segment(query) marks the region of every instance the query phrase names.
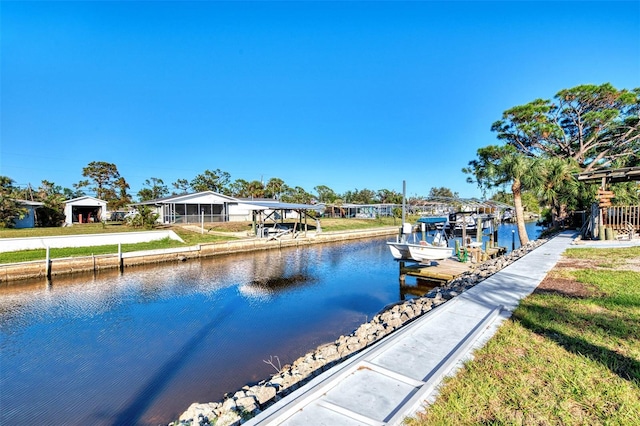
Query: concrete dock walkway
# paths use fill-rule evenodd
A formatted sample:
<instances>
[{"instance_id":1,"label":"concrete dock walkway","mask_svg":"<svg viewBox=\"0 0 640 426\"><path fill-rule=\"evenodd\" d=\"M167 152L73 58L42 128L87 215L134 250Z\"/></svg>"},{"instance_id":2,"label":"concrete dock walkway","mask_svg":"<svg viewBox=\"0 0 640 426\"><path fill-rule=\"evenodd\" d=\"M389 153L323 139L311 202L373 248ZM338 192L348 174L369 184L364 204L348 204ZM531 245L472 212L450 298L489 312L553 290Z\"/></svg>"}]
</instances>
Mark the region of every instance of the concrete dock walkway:
<instances>
[{"instance_id":1,"label":"concrete dock walkway","mask_svg":"<svg viewBox=\"0 0 640 426\"><path fill-rule=\"evenodd\" d=\"M459 296L451 300L345 362L327 371L244 424L252 425L396 425L423 407L426 401L434 400L438 386L446 375L453 374L474 350L484 345L505 319L509 318L521 299L530 294L559 260L565 249L571 247L576 234L565 231Z\"/></svg>"}]
</instances>

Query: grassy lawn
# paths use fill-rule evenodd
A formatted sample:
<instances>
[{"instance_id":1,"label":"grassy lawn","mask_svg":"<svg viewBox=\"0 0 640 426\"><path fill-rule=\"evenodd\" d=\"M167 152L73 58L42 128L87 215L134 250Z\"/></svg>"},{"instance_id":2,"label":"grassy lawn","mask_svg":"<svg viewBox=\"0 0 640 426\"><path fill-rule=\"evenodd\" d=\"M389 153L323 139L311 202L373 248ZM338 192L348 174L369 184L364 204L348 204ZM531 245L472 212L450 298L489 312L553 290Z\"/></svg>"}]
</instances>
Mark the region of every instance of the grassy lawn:
<instances>
[{"instance_id":1,"label":"grassy lawn","mask_svg":"<svg viewBox=\"0 0 640 426\"><path fill-rule=\"evenodd\" d=\"M338 231L353 230L375 228L379 227L394 226L401 227L401 219L389 217L381 217L374 219L340 218L325 218L321 219L321 226L324 231ZM406 218L407 222L415 223L419 216L413 216L410 218Z\"/></svg>"},{"instance_id":2,"label":"grassy lawn","mask_svg":"<svg viewBox=\"0 0 640 426\"><path fill-rule=\"evenodd\" d=\"M251 232L252 222L205 223L205 234L201 233L198 225L188 228L177 226L169 227L185 241L185 244L168 239L144 243L122 245L123 252L181 247L236 239L239 234L246 236ZM0 242L3 238L36 237L125 232L138 232L144 229L130 227L120 223L110 223L104 224L85 224L68 227L17 229L0 229ZM353 230L388 226L400 226L400 220L391 218L369 219L328 219L321 219L322 230L329 231ZM75 257L117 253L117 245L55 249L50 250L51 258ZM0 253L0 263L11 263L46 259L46 253L43 249L4 253ZM311 229L315 229L315 223L308 223Z\"/></svg>"},{"instance_id":3,"label":"grassy lawn","mask_svg":"<svg viewBox=\"0 0 640 426\"><path fill-rule=\"evenodd\" d=\"M69 227L18 229L0 229L0 238L35 237L69 235L123 232L139 232L145 229L133 228L119 224L108 224L104 226L100 224L85 224ZM128 252L190 246L203 243L209 243L236 239L234 235L203 234L177 226L170 228L186 242L184 243L167 238L162 240L132 244L122 244L122 252ZM50 249L50 258L76 257L117 253L118 245L103 245L98 246L70 248ZM11 263L46 259L46 253L45 248L35 250L26 250L14 252L0 253L0 263Z\"/></svg>"},{"instance_id":4,"label":"grassy lawn","mask_svg":"<svg viewBox=\"0 0 640 426\"><path fill-rule=\"evenodd\" d=\"M624 425L640 425L640 248L622 249L570 249L533 294L523 301L512 317L455 377L446 380L435 403L406 423L413 426L449 424Z\"/></svg>"}]
</instances>

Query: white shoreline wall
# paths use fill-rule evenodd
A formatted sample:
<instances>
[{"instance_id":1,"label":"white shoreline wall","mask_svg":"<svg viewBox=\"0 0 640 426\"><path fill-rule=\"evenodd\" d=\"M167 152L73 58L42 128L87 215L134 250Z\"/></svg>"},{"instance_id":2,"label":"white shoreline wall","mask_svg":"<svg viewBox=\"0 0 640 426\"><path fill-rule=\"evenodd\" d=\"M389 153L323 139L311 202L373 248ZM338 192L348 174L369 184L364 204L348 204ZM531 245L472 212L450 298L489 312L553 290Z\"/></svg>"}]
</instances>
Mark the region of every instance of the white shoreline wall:
<instances>
[{"instance_id":1,"label":"white shoreline wall","mask_svg":"<svg viewBox=\"0 0 640 426\"><path fill-rule=\"evenodd\" d=\"M80 247L120 244L129 244L161 240L167 237L174 240L184 242L173 230L161 230L159 231L127 232L121 233L95 234L41 237L15 238L4 238L0 239L0 252L9 252L22 250L41 249L48 247L53 248Z\"/></svg>"}]
</instances>

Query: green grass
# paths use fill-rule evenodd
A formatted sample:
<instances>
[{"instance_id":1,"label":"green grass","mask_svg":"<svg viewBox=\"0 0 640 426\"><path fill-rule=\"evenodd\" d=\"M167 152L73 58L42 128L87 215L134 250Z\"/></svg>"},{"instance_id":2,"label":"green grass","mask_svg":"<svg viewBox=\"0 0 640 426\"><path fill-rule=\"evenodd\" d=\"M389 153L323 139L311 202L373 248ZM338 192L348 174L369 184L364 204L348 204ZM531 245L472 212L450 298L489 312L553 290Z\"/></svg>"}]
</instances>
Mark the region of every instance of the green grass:
<instances>
[{"instance_id":1,"label":"green grass","mask_svg":"<svg viewBox=\"0 0 640 426\"><path fill-rule=\"evenodd\" d=\"M615 268L629 259L640 258L640 247L619 248L610 248L606 249L594 248L573 248L566 251L565 256L570 259L589 260L594 261L594 266L606 268Z\"/></svg>"},{"instance_id":2,"label":"green grass","mask_svg":"<svg viewBox=\"0 0 640 426\"><path fill-rule=\"evenodd\" d=\"M188 246L236 239L232 232L248 232L251 228L251 223L232 222L211 224L211 228L205 227L206 230L210 229L218 233L213 234L194 232L178 226L171 227L185 242L184 244L170 239L136 244L122 244L122 251L127 252ZM144 229L134 228L118 223L99 224L85 224L68 227L17 229L0 229L0 238L37 237L124 232L135 232L144 231ZM364 229L388 226L400 226L400 219L389 218L369 219L328 219L321 219L321 225L324 231L336 231ZM51 258L77 257L105 254L117 253L117 245L107 245L75 248L51 249L50 254ZM46 259L46 253L43 249L4 253L0 253L0 263L12 263Z\"/></svg>"},{"instance_id":3,"label":"green grass","mask_svg":"<svg viewBox=\"0 0 640 426\"><path fill-rule=\"evenodd\" d=\"M640 287L640 272L628 270L573 269L567 273L588 289L587 296L579 298L553 293L535 293L522 301L514 315L454 378L447 379L436 402L417 416L406 421L408 425L482 424L640 425ZM572 249L566 252L566 257L583 260L611 260L614 251L618 258L632 259L640 257L639 250Z\"/></svg>"},{"instance_id":4,"label":"green grass","mask_svg":"<svg viewBox=\"0 0 640 426\"><path fill-rule=\"evenodd\" d=\"M89 224L79 226L60 228L52 228L12 229L0 231L0 237L31 237L65 235L92 234L115 232L134 232L144 230L137 228L132 228L122 225L111 226L107 225L105 229L101 224ZM122 251L127 252L192 246L198 244L232 240L237 238L232 236L201 234L185 230L179 227L174 227L174 232L183 239L184 243L167 238L155 241L132 244L122 244ZM50 249L50 255L52 259L70 257L77 257L106 254L114 254L118 252L118 245L101 245L97 246L69 248ZM46 256L45 248L35 250L25 250L13 252L0 253L0 264L40 260L44 260Z\"/></svg>"},{"instance_id":5,"label":"green grass","mask_svg":"<svg viewBox=\"0 0 640 426\"><path fill-rule=\"evenodd\" d=\"M321 226L324 231L342 231L364 229L376 228L390 226L394 226L401 227L401 219L390 217L379 217L381 218L369 219L347 218L325 218L321 219ZM407 222L415 223L419 216L413 216L410 218L406 218Z\"/></svg>"},{"instance_id":6,"label":"green grass","mask_svg":"<svg viewBox=\"0 0 640 426\"><path fill-rule=\"evenodd\" d=\"M42 237L45 236L60 236L86 234L109 233L142 231L138 228L131 228L125 225L118 223L108 223L104 225L101 223L85 224L66 227L27 228L20 229L4 228L0 228L0 238Z\"/></svg>"}]
</instances>

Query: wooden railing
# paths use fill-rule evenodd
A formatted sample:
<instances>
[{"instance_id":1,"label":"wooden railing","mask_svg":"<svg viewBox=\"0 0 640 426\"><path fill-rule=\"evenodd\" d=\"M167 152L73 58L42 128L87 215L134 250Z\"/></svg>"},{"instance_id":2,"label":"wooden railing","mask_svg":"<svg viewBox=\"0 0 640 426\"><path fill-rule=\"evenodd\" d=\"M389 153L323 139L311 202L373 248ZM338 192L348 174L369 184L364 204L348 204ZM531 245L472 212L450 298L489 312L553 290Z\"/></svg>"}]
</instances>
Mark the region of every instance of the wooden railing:
<instances>
[{"instance_id":1,"label":"wooden railing","mask_svg":"<svg viewBox=\"0 0 640 426\"><path fill-rule=\"evenodd\" d=\"M602 209L603 215L603 223L605 227L611 228L616 231L628 231L632 228L636 232L640 230L640 205L636 206L615 206L604 208Z\"/></svg>"}]
</instances>

